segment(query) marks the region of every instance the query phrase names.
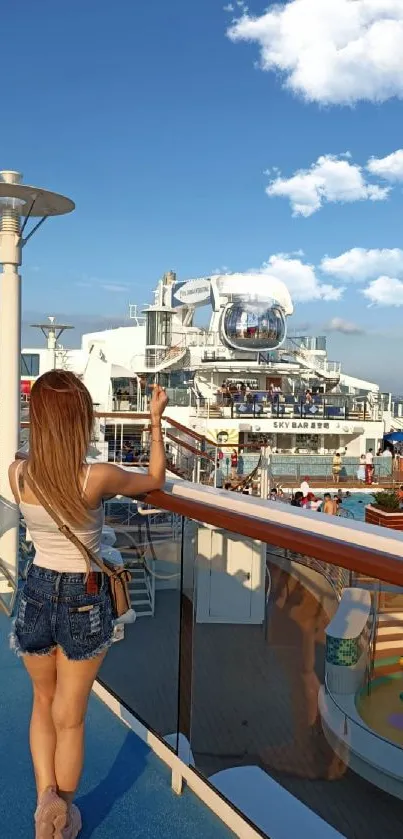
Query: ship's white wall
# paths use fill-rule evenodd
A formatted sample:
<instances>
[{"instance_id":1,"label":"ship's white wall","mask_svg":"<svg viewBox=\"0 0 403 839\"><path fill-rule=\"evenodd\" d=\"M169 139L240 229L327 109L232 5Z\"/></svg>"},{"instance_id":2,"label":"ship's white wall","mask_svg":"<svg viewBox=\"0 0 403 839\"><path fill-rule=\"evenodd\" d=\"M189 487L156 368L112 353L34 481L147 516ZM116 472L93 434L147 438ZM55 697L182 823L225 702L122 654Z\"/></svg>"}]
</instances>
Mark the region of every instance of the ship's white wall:
<instances>
[{"instance_id":1,"label":"ship's white wall","mask_svg":"<svg viewBox=\"0 0 403 839\"><path fill-rule=\"evenodd\" d=\"M369 392L379 393L380 389L379 385L374 383L351 376L341 372L340 377L340 384L344 386L348 387L352 389L366 390Z\"/></svg>"},{"instance_id":2,"label":"ship's white wall","mask_svg":"<svg viewBox=\"0 0 403 839\"><path fill-rule=\"evenodd\" d=\"M326 446L326 437L336 434L339 438L338 448L347 447L347 455L352 456L359 456L366 452L366 440L376 441L372 443L375 450L383 438L385 426L383 421L375 422L347 422L349 423L331 421L327 423L328 427L315 430L300 427L292 428L293 424L303 424L303 420L288 420L289 427L281 427L279 420L255 418L246 418L241 421L237 419L214 417L208 418L199 418L189 415L188 409L174 409L169 407L169 415L193 429L213 439L218 431L249 431L264 434L282 434L289 435L290 447L295 434L308 434L316 433L323 436ZM209 429L214 430L215 435L209 433ZM180 410L182 412L181 417L176 413ZM184 413L188 411L188 419ZM360 430L354 431L354 427ZM325 425L322 420L321 426Z\"/></svg>"},{"instance_id":3,"label":"ship's white wall","mask_svg":"<svg viewBox=\"0 0 403 839\"><path fill-rule=\"evenodd\" d=\"M109 363L122 366L136 371L136 366L142 370L144 365L140 362L144 357L146 337L146 329L144 324L134 326L128 326L99 332L89 333L82 336L82 349L86 355L89 353L92 345L102 350L108 362Z\"/></svg>"}]
</instances>

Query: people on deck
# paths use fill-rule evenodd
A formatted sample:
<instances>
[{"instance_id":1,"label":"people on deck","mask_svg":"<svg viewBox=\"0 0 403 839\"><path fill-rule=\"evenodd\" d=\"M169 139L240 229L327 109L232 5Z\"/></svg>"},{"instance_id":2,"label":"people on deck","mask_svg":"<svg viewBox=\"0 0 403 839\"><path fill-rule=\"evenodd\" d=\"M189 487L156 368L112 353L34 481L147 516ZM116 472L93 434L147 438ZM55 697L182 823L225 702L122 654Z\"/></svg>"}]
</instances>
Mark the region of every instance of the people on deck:
<instances>
[{"instance_id":1,"label":"people on deck","mask_svg":"<svg viewBox=\"0 0 403 839\"><path fill-rule=\"evenodd\" d=\"M374 474L373 455L373 450L371 447L367 453L366 452L365 459L365 483L368 485L372 485L373 481Z\"/></svg>"},{"instance_id":2,"label":"people on deck","mask_svg":"<svg viewBox=\"0 0 403 839\"><path fill-rule=\"evenodd\" d=\"M297 507L301 507L301 503L303 499L303 494L301 491L297 491L294 496L293 496L291 501L291 505Z\"/></svg>"},{"instance_id":3,"label":"people on deck","mask_svg":"<svg viewBox=\"0 0 403 839\"><path fill-rule=\"evenodd\" d=\"M307 509L314 511L318 511L322 504L322 500L316 497L313 492L309 492L302 506L303 506Z\"/></svg>"},{"instance_id":4,"label":"people on deck","mask_svg":"<svg viewBox=\"0 0 403 839\"><path fill-rule=\"evenodd\" d=\"M336 452L333 457L332 469L334 482L339 484L340 478L340 474L342 466L340 452Z\"/></svg>"},{"instance_id":5,"label":"people on deck","mask_svg":"<svg viewBox=\"0 0 403 839\"><path fill-rule=\"evenodd\" d=\"M223 488L224 480L224 473L220 463L223 461L217 460L216 470L216 474L215 478L216 482L216 488L222 489Z\"/></svg>"},{"instance_id":6,"label":"people on deck","mask_svg":"<svg viewBox=\"0 0 403 839\"><path fill-rule=\"evenodd\" d=\"M308 494L310 490L308 477L306 476L301 483L300 487L303 497L307 497Z\"/></svg>"},{"instance_id":7,"label":"people on deck","mask_svg":"<svg viewBox=\"0 0 403 839\"><path fill-rule=\"evenodd\" d=\"M322 512L329 515L337 515L337 504L334 499L332 499L330 493L325 493L322 508Z\"/></svg>"},{"instance_id":8,"label":"people on deck","mask_svg":"<svg viewBox=\"0 0 403 839\"><path fill-rule=\"evenodd\" d=\"M342 499L339 495L335 495L333 500L334 502L335 508L334 506L335 511L335 515L339 515L340 514L340 510L342 503Z\"/></svg>"},{"instance_id":9,"label":"people on deck","mask_svg":"<svg viewBox=\"0 0 403 839\"><path fill-rule=\"evenodd\" d=\"M362 454L360 458L360 463L357 472L357 477L358 481L364 483L366 478L366 458L365 454Z\"/></svg>"},{"instance_id":10,"label":"people on deck","mask_svg":"<svg viewBox=\"0 0 403 839\"><path fill-rule=\"evenodd\" d=\"M238 464L238 455L236 450L234 449L231 455L231 474L233 478L235 478L237 474Z\"/></svg>"}]
</instances>

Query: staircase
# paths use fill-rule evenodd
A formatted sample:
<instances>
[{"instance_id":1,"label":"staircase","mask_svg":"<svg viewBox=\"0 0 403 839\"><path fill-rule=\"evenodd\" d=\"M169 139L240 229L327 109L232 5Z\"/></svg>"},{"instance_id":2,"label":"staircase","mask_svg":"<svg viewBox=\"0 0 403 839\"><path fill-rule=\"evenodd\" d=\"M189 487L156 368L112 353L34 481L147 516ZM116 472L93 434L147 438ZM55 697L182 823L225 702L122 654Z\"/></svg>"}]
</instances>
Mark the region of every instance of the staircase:
<instances>
[{"instance_id":1,"label":"staircase","mask_svg":"<svg viewBox=\"0 0 403 839\"><path fill-rule=\"evenodd\" d=\"M285 356L291 356L297 363L313 372L320 378L326 381L330 385L335 386L339 383L340 377L340 370L335 369L335 364L327 362L327 358L317 357L302 347L298 342L290 337L286 346L279 350L280 355Z\"/></svg>"},{"instance_id":2,"label":"staircase","mask_svg":"<svg viewBox=\"0 0 403 839\"><path fill-rule=\"evenodd\" d=\"M390 426L392 431L403 430L403 418L399 417L392 417L392 419L390 423Z\"/></svg>"},{"instance_id":3,"label":"staircase","mask_svg":"<svg viewBox=\"0 0 403 839\"><path fill-rule=\"evenodd\" d=\"M394 612L384 612L379 613L376 640L373 678L377 678L390 675L396 673L403 673L403 611L398 611Z\"/></svg>"},{"instance_id":4,"label":"staircase","mask_svg":"<svg viewBox=\"0 0 403 839\"><path fill-rule=\"evenodd\" d=\"M222 410L219 406L213 405L209 407L209 418L222 418Z\"/></svg>"},{"instance_id":5,"label":"staircase","mask_svg":"<svg viewBox=\"0 0 403 839\"><path fill-rule=\"evenodd\" d=\"M137 618L145 616L154 617L155 602L154 579L146 567L143 561L132 561L129 566L132 575L132 579L129 585L129 589L132 607L136 613Z\"/></svg>"},{"instance_id":6,"label":"staircase","mask_svg":"<svg viewBox=\"0 0 403 839\"><path fill-rule=\"evenodd\" d=\"M192 479L192 470L187 469L184 467L179 467L175 465L170 461L168 464L168 471L181 478L184 480L191 481Z\"/></svg>"}]
</instances>

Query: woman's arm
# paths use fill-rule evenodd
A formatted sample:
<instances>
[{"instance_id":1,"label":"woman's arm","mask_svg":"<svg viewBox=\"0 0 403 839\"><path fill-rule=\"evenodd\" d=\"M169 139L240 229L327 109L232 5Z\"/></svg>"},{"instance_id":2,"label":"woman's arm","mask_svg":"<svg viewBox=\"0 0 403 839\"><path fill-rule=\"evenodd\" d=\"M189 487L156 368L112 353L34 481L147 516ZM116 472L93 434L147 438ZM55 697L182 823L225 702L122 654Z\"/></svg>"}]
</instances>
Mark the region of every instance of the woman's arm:
<instances>
[{"instance_id":1,"label":"woman's arm","mask_svg":"<svg viewBox=\"0 0 403 839\"><path fill-rule=\"evenodd\" d=\"M131 497L137 496L163 487L165 482L166 460L164 443L161 424L162 416L168 401L164 389L155 384L150 406L151 422L151 442L148 475L135 474L131 471L127 471L111 464L99 464L96 468L97 483L95 484L101 497L120 495Z\"/></svg>"}]
</instances>

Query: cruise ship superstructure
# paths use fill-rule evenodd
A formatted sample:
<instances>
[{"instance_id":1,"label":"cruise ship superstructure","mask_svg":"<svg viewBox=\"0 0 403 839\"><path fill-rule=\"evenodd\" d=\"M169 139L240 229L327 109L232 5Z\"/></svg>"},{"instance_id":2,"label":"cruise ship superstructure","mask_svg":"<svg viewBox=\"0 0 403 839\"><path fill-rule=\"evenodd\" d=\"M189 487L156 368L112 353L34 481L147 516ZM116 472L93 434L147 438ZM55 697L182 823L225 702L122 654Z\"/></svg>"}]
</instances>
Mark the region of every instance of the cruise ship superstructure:
<instances>
[{"instance_id":1,"label":"cruise ship superstructure","mask_svg":"<svg viewBox=\"0 0 403 839\"><path fill-rule=\"evenodd\" d=\"M293 303L283 282L260 275L233 274L181 281L170 271L158 283L152 304L139 314L136 306L131 306L129 325L84 335L80 350L53 349L24 349L22 359L23 390L27 393L34 378L55 364L82 375L100 412L141 412L146 410L152 382L157 380L169 390L169 416L216 444L252 447L267 441L278 453L327 455L339 449L356 458L370 448L377 450L386 432L403 426L390 394L381 393L378 384L349 375L342 370L340 362L328 360L327 338L292 334Z\"/></svg>"}]
</instances>

